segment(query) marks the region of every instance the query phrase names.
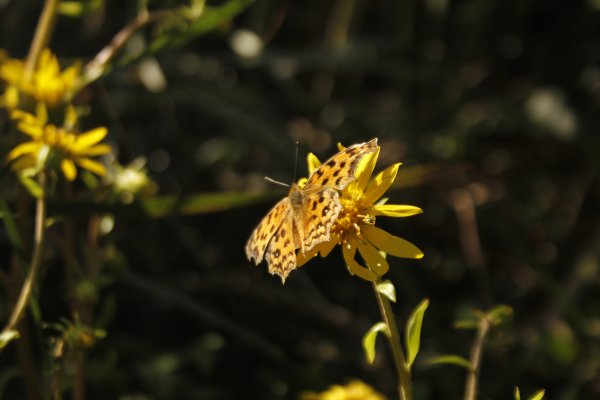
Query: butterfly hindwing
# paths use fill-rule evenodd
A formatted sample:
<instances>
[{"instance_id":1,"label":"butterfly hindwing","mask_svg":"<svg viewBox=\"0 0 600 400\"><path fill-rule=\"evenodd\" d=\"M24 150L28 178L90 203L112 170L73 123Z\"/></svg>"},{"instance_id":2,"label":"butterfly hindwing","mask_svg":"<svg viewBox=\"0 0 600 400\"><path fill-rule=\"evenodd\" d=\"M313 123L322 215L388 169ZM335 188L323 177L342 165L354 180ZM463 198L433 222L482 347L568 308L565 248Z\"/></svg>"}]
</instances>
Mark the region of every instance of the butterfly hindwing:
<instances>
[{"instance_id":1,"label":"butterfly hindwing","mask_svg":"<svg viewBox=\"0 0 600 400\"><path fill-rule=\"evenodd\" d=\"M291 212L291 208L289 198L285 197L274 206L261 221L252 233L246 245L246 255L249 260L254 259L255 264L259 264L262 260L269 243L286 218L288 218Z\"/></svg>"}]
</instances>

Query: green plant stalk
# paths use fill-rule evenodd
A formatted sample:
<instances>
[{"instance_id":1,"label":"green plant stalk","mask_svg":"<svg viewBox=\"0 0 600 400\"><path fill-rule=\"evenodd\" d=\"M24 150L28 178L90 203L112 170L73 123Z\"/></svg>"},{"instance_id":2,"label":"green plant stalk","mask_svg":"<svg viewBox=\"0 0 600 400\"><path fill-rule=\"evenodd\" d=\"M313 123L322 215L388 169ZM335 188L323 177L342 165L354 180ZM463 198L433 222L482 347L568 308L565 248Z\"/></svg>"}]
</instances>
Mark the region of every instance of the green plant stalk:
<instances>
[{"instance_id":1,"label":"green plant stalk","mask_svg":"<svg viewBox=\"0 0 600 400\"><path fill-rule=\"evenodd\" d=\"M47 47L54 27L59 5L61 0L46 0L39 20L36 29L29 51L26 61L25 70L25 79L30 80L36 67L39 56L42 50Z\"/></svg>"},{"instance_id":2,"label":"green plant stalk","mask_svg":"<svg viewBox=\"0 0 600 400\"><path fill-rule=\"evenodd\" d=\"M6 325L0 334L1 338L13 331L17 329L15 328L22 318L27 305L31 297L32 291L39 272L44 245L45 237L46 211L45 184L45 174L41 172L39 178L39 183L42 190L42 195L36 201L36 209L33 253L29 270L16 303L9 319Z\"/></svg>"},{"instance_id":3,"label":"green plant stalk","mask_svg":"<svg viewBox=\"0 0 600 400\"><path fill-rule=\"evenodd\" d=\"M408 368L403 350L402 351L401 340L397 327L392 309L389 300L382 294L378 291L377 286L382 282L378 279L372 282L373 287L380 310L381 315L388 328L389 333L388 338L391 348L398 375L398 387L399 395L401 400L412 400L412 393L411 374Z\"/></svg>"},{"instance_id":4,"label":"green plant stalk","mask_svg":"<svg viewBox=\"0 0 600 400\"><path fill-rule=\"evenodd\" d=\"M478 378L484 342L490 327L490 322L486 315L479 320L476 337L471 349L470 360L471 367L469 370L465 384L465 391L464 400L475 400L477 395Z\"/></svg>"}]
</instances>

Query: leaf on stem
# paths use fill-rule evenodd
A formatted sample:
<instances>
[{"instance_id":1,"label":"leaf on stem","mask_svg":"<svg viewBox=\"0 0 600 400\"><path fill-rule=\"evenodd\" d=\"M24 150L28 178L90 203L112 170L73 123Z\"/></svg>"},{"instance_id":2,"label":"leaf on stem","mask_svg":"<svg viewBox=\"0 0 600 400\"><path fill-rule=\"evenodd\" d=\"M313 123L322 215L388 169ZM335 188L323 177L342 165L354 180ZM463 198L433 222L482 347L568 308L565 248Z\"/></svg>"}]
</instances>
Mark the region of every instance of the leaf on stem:
<instances>
[{"instance_id":1,"label":"leaf on stem","mask_svg":"<svg viewBox=\"0 0 600 400\"><path fill-rule=\"evenodd\" d=\"M377 285L377 291L383 295L392 302L396 303L396 295L395 288L393 284L389 279L378 284Z\"/></svg>"},{"instance_id":2,"label":"leaf on stem","mask_svg":"<svg viewBox=\"0 0 600 400\"><path fill-rule=\"evenodd\" d=\"M370 365L374 362L376 354L376 350L375 348L377 333L382 332L389 336L389 332L387 324L383 322L378 322L370 328L364 336L362 341L363 347L367 361Z\"/></svg>"},{"instance_id":3,"label":"leaf on stem","mask_svg":"<svg viewBox=\"0 0 600 400\"><path fill-rule=\"evenodd\" d=\"M419 351L422 323L424 314L427 309L429 304L429 300L425 299L414 309L406 324L405 331L405 335L407 358L407 367L410 369Z\"/></svg>"},{"instance_id":4,"label":"leaf on stem","mask_svg":"<svg viewBox=\"0 0 600 400\"><path fill-rule=\"evenodd\" d=\"M443 355L431 358L426 361L426 365L434 365L447 364L459 366L469 370L473 369L471 363L466 359L460 356L451 354L449 355Z\"/></svg>"},{"instance_id":5,"label":"leaf on stem","mask_svg":"<svg viewBox=\"0 0 600 400\"><path fill-rule=\"evenodd\" d=\"M514 391L514 400L521 400L520 393L520 392L519 388L515 386Z\"/></svg>"}]
</instances>

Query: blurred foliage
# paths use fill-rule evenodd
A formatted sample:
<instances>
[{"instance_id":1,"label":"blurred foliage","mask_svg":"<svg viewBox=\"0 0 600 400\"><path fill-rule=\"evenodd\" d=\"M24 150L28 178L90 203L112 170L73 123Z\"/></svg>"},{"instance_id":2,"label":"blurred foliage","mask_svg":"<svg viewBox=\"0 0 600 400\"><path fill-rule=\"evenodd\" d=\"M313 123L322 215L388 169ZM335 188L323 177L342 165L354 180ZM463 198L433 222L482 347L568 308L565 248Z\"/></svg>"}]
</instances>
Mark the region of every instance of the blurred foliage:
<instances>
[{"instance_id":1,"label":"blurred foliage","mask_svg":"<svg viewBox=\"0 0 600 400\"><path fill-rule=\"evenodd\" d=\"M321 391L333 384L358 377L390 397L395 392L393 364L382 350L371 366L365 361L359 340L376 321L377 305L368 283L349 277L340 255L315 260L292 275L285 284L244 260L243 248L250 231L278 197L264 175L286 182L293 181L295 141L300 141L299 175L304 175L304 155L309 151L327 157L338 141L347 145L377 136L381 143L380 165L403 161L397 180L411 183L388 194L394 202L419 205L424 215L382 226L422 247L426 258L418 261L391 260L389 277L396 287L396 314L404 320L423 297L430 301L422 327L420 352L425 358L447 353L467 354L472 332L455 330L452 323L475 310L506 303L514 313L510 326L490 332L484 351L479 390L482 398L510 398L516 385L526 394L544 388L551 399L587 399L600 397L600 217L599 157L600 141L600 6L597 1L566 2L557 0L515 1L435 0L299 2L258 0L248 3L207 1L204 7L239 4L208 34L191 21L140 30L127 42L117 68L82 91L75 100L89 105L89 127L104 125L123 165L142 155L159 194L141 202L100 204L84 198L50 206L55 218L69 212L81 226L98 213L115 213L115 220L96 218L111 233L97 238L102 255L90 251L76 256L99 263L99 273L77 293L95 302L92 328L107 333L86 355L87 399L296 399L302 391ZM90 2L79 15L59 18L50 47L65 62L77 57L93 58L138 12L136 2ZM0 0L0 47L14 57L25 57L43 2ZM413 368L415 399L457 398L463 389L464 369L444 366L428 367L418 357ZM60 295L65 274L59 254L48 254L39 298L43 321L60 321L67 313L67 299ZM0 397L25 398L19 353L14 349L0 353ZM2 271L10 264L13 245L21 238L8 218L0 231ZM50 370L52 361L43 357L51 346L47 335L36 331L29 338L36 358ZM170 46L145 53L163 32L180 35ZM0 114L0 149L6 154L10 129L5 114ZM188 6L189 1L153 0L147 5L153 10ZM19 214L1 201L2 216ZM2 301L1 314L5 320L11 309ZM49 235L49 243L66 233L61 230Z\"/></svg>"}]
</instances>

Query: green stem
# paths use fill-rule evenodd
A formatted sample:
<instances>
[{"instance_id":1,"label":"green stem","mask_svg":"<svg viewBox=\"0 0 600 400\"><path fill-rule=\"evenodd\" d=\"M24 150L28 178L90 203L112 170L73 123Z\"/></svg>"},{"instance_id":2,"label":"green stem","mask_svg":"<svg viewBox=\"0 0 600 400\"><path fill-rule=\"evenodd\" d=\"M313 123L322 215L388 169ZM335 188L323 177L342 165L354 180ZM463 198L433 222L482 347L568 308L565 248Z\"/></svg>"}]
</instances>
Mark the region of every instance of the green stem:
<instances>
[{"instance_id":1,"label":"green stem","mask_svg":"<svg viewBox=\"0 0 600 400\"><path fill-rule=\"evenodd\" d=\"M10 317L6 325L0 334L0 337L5 338L10 336L16 329L17 325L23 317L26 307L29 302L35 282L36 282L40 267L45 238L46 205L45 190L45 174L41 172L39 178L39 184L42 189L42 194L36 201L36 210L33 253L29 270L16 303L13 309ZM0 347L6 343L1 343Z\"/></svg>"},{"instance_id":2,"label":"green stem","mask_svg":"<svg viewBox=\"0 0 600 400\"><path fill-rule=\"evenodd\" d=\"M389 333L388 337L397 371L398 375L398 389L401 400L412 400L412 393L411 374L408 368L402 348L401 343L401 339L397 327L392 309L389 301L378 289L378 284L382 282L379 279L372 282L374 291L375 292L381 315L388 328Z\"/></svg>"},{"instance_id":3,"label":"green stem","mask_svg":"<svg viewBox=\"0 0 600 400\"><path fill-rule=\"evenodd\" d=\"M30 80L33 75L40 54L43 49L48 46L53 28L55 23L60 1L58 0L46 0L34 35L26 61L25 72L25 79Z\"/></svg>"},{"instance_id":4,"label":"green stem","mask_svg":"<svg viewBox=\"0 0 600 400\"><path fill-rule=\"evenodd\" d=\"M486 316L483 316L479 321L476 337L471 349L470 361L471 367L468 373L465 385L465 391L464 400L475 400L477 395L477 388L479 371L484 340L489 330L490 322Z\"/></svg>"}]
</instances>

